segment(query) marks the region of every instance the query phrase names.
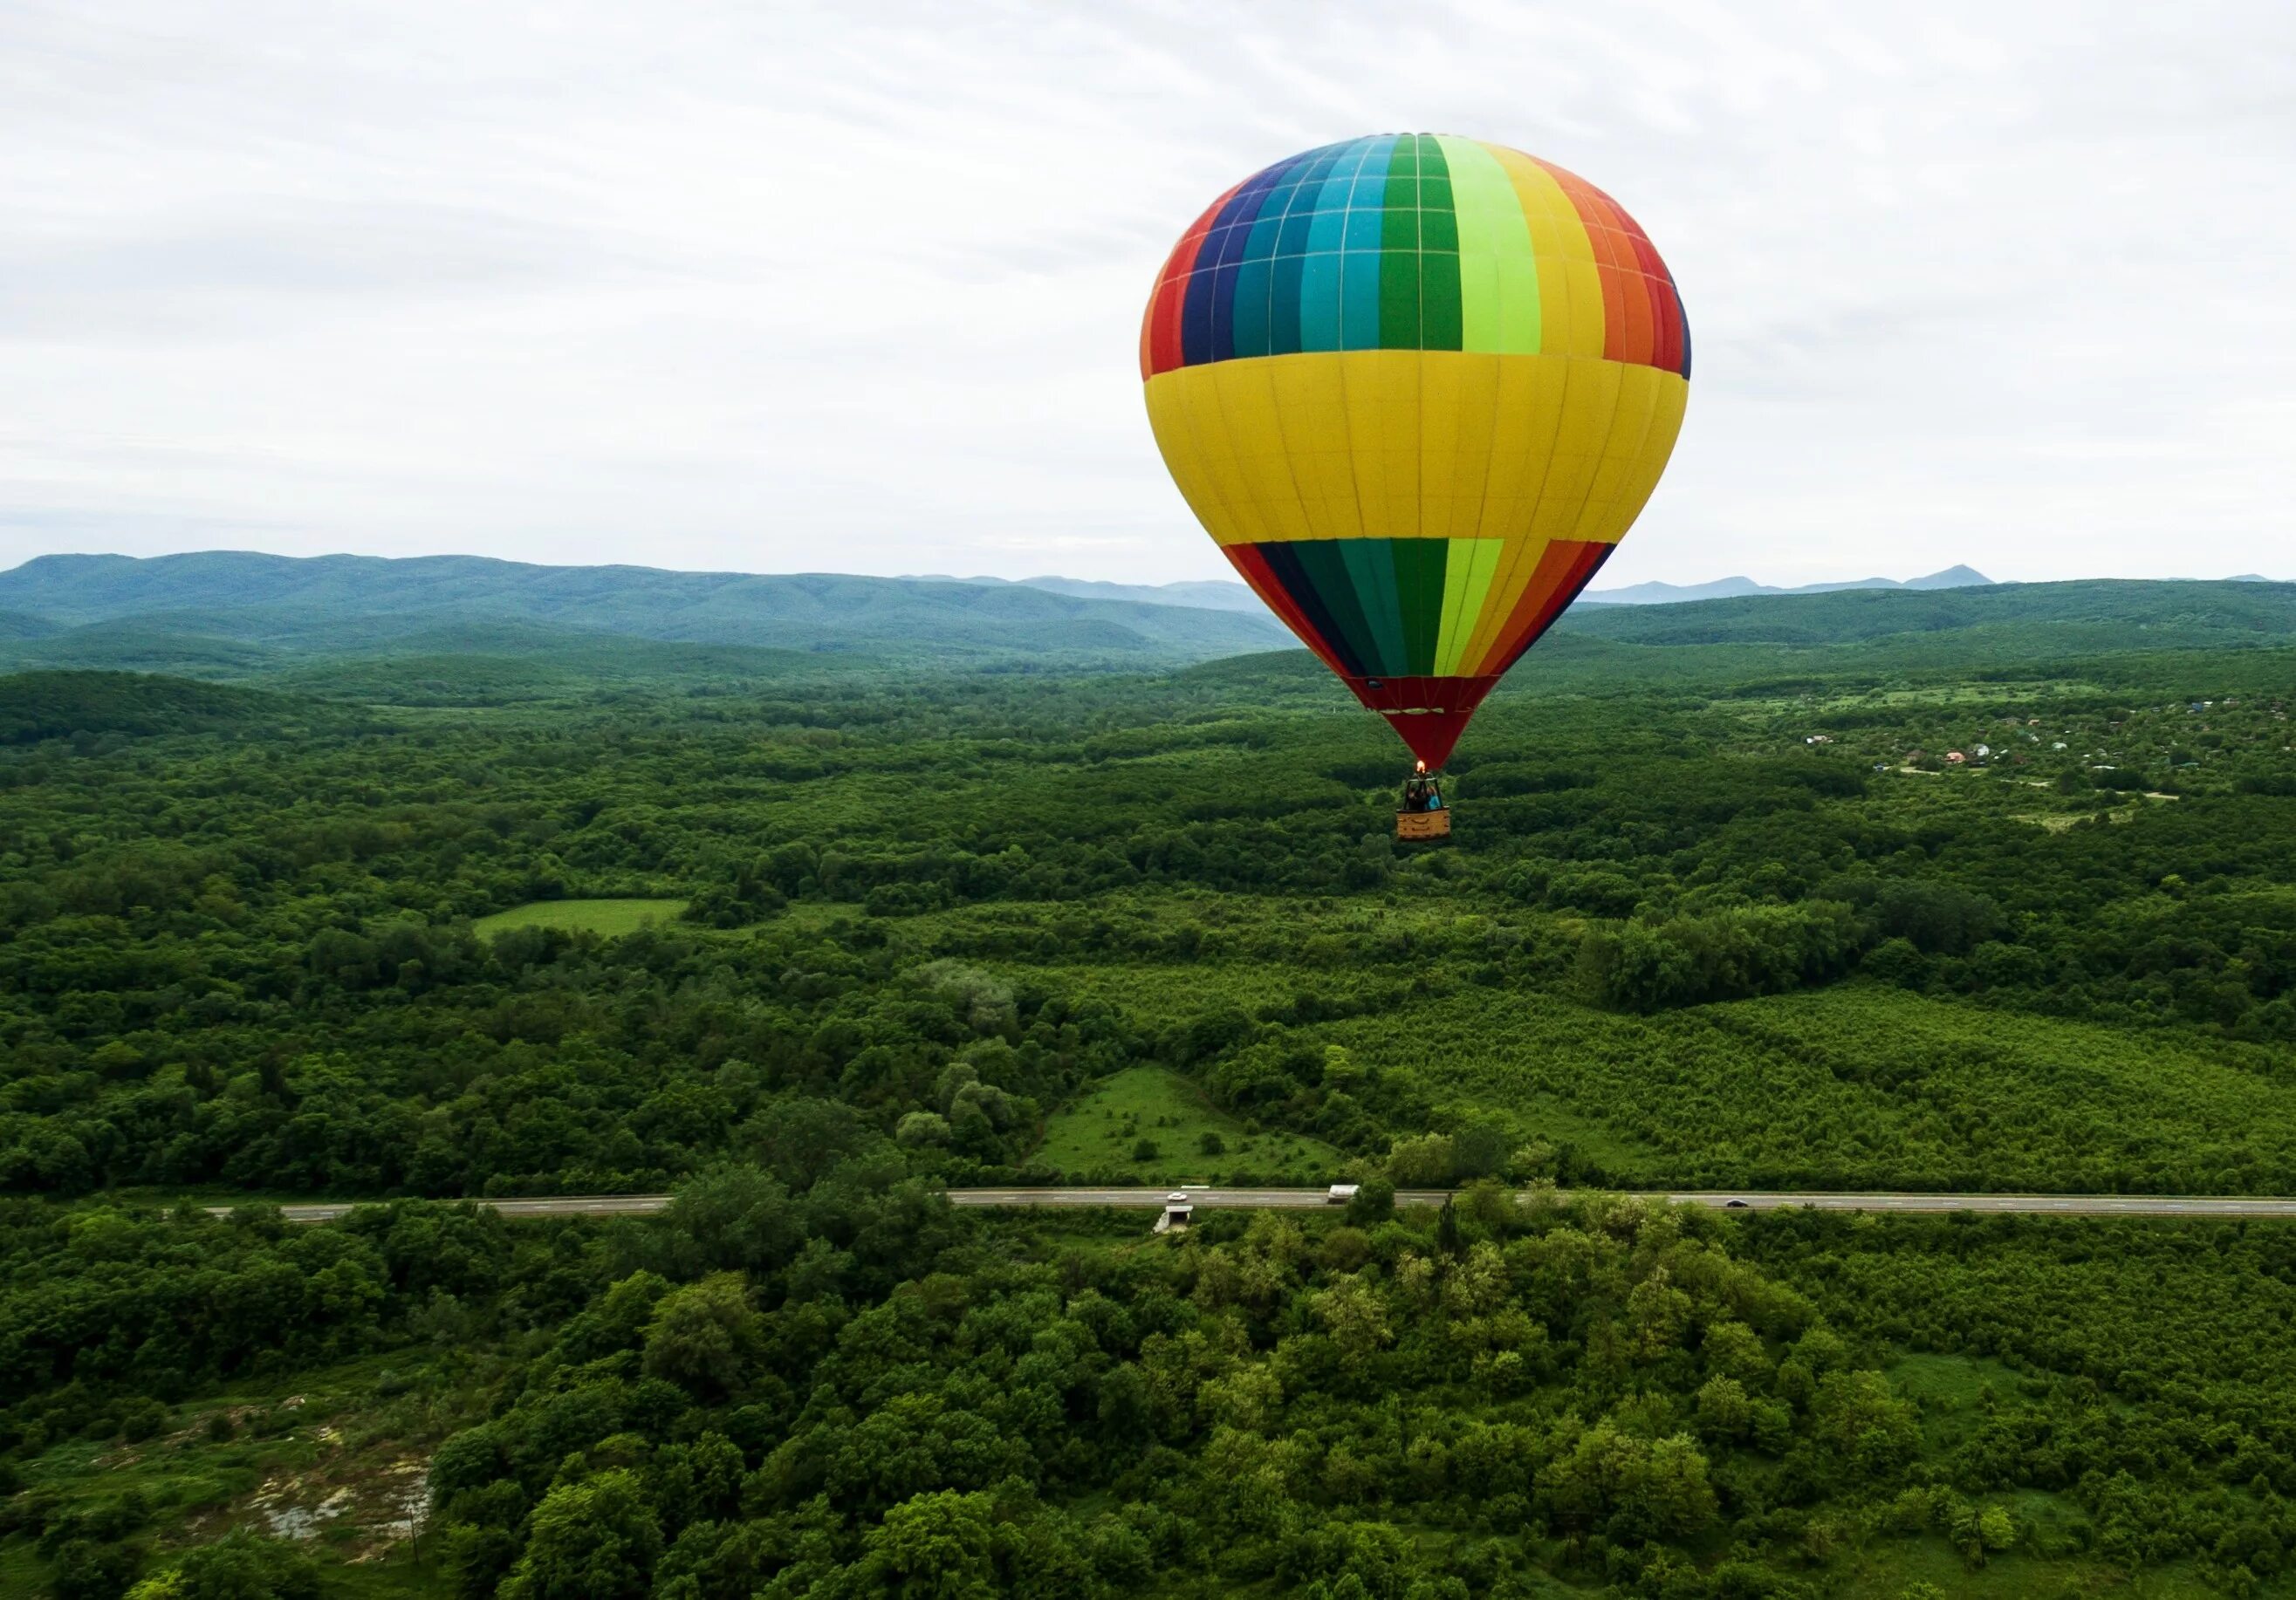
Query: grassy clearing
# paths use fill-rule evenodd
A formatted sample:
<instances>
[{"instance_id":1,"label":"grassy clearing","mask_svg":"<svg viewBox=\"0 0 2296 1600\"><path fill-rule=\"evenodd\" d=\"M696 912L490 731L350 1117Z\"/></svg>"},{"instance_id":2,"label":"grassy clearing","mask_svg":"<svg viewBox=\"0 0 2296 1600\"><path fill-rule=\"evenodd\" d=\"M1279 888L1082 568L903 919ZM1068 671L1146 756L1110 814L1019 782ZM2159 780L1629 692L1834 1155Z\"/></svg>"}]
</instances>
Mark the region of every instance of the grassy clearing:
<instances>
[{"instance_id":1,"label":"grassy clearing","mask_svg":"<svg viewBox=\"0 0 2296 1600\"><path fill-rule=\"evenodd\" d=\"M2052 833L2066 832L2085 818L2089 813L2038 813L2022 812L2011 814L2010 820L2038 827Z\"/></svg>"},{"instance_id":2,"label":"grassy clearing","mask_svg":"<svg viewBox=\"0 0 2296 1600\"><path fill-rule=\"evenodd\" d=\"M2202 1582L2188 1566L2169 1567L2131 1575L2098 1559L2040 1558L2020 1551L1994 1555L1984 1567L1973 1569L1941 1537L1880 1541L1849 1556L1838 1570L1828 1572L1828 1593L1849 1600L1900 1600L1922 1582L1956 1600L2085 1600L2087 1596L2110 1595L2122 1600L2215 1600L2226 1591ZM2291 1592L2284 1584L2252 1590L2257 1595L2282 1596ZM2022 1496L1997 1497L2024 1513Z\"/></svg>"},{"instance_id":3,"label":"grassy clearing","mask_svg":"<svg viewBox=\"0 0 2296 1600\"><path fill-rule=\"evenodd\" d=\"M1931 1451L1947 1452L1960 1444L1992 1405L2020 1394L2020 1376L2006 1365L1989 1358L1908 1351L1900 1352L1886 1367L1891 1387L1921 1408L1925 1444Z\"/></svg>"},{"instance_id":4,"label":"grassy clearing","mask_svg":"<svg viewBox=\"0 0 2296 1600\"><path fill-rule=\"evenodd\" d=\"M2005 1364L1988 1358L1911 1351L1899 1354L1887 1368L1893 1388L1928 1407L1953 1412L1983 1406L1988 1400L2015 1393L2021 1381L2018 1374Z\"/></svg>"},{"instance_id":5,"label":"grassy clearing","mask_svg":"<svg viewBox=\"0 0 2296 1600\"><path fill-rule=\"evenodd\" d=\"M1033 1160L1072 1176L1140 1184L1230 1180L1239 1174L1270 1180L1283 1176L1306 1182L1330 1181L1345 1159L1338 1150L1316 1139L1280 1131L1255 1131L1210 1104L1191 1081L1160 1067L1136 1067L1116 1073L1054 1115ZM1155 1148L1152 1156L1140 1154L1143 1140Z\"/></svg>"},{"instance_id":6,"label":"grassy clearing","mask_svg":"<svg viewBox=\"0 0 2296 1600\"><path fill-rule=\"evenodd\" d=\"M685 899L577 899L529 902L477 920L472 927L479 936L488 937L517 928L543 927L574 932L590 932L611 937L630 934L646 927L673 922L689 904Z\"/></svg>"},{"instance_id":7,"label":"grassy clearing","mask_svg":"<svg viewBox=\"0 0 2296 1600\"><path fill-rule=\"evenodd\" d=\"M1272 963L1099 965L1070 967L1033 967L1023 970L1064 995L1100 1001L1117 1007L1144 1024L1161 1027L1188 1022L1210 1012L1230 1008L1247 1011L1308 985L1307 970ZM983 963L995 968L1004 964Z\"/></svg>"}]
</instances>

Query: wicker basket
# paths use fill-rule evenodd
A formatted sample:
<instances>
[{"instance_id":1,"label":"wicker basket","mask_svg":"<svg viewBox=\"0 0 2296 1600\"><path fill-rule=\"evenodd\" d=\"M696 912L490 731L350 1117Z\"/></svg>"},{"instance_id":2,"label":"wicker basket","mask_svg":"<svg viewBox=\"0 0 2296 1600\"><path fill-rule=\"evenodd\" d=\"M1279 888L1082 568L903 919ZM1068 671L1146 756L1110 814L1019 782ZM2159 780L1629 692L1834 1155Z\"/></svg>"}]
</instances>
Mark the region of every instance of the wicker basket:
<instances>
[{"instance_id":1,"label":"wicker basket","mask_svg":"<svg viewBox=\"0 0 2296 1600\"><path fill-rule=\"evenodd\" d=\"M1396 816L1396 838L1406 841L1447 838L1451 835L1451 813L1447 807L1427 811L1398 811Z\"/></svg>"}]
</instances>

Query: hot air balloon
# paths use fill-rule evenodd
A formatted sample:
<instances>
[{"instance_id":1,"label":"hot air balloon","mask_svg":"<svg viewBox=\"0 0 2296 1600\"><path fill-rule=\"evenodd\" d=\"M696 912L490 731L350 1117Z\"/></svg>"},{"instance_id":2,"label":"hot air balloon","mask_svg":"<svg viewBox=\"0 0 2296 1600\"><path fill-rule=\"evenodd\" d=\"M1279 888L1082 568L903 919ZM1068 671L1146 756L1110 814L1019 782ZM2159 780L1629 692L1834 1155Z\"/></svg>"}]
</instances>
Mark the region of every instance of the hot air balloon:
<instances>
[{"instance_id":1,"label":"hot air balloon","mask_svg":"<svg viewBox=\"0 0 2296 1600\"><path fill-rule=\"evenodd\" d=\"M1398 822L1404 837L1448 834L1438 778L1478 705L1593 577L1642 510L1669 456L1685 407L1691 339L1672 277L1640 227L1606 194L1567 171L1509 148L1452 135L1391 135L1329 144L1273 164L1219 196L1188 229L1164 265L1143 322L1140 359L1155 440L1185 499L1248 584L1365 704L1391 722L1418 760Z\"/></svg>"}]
</instances>

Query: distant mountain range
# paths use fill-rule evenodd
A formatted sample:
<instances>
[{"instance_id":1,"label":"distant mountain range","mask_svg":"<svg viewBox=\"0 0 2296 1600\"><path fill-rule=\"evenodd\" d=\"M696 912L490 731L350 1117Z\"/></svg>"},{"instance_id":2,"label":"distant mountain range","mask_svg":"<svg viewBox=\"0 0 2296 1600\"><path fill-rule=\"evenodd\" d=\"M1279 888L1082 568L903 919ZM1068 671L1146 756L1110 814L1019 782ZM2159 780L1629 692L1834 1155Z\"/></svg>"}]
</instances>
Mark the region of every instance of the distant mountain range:
<instances>
[{"instance_id":1,"label":"distant mountain range","mask_svg":"<svg viewBox=\"0 0 2296 1600\"><path fill-rule=\"evenodd\" d=\"M985 576L961 578L924 577L914 582L956 582L989 586L1028 587L1081 599L1118 600L1151 605L1172 606L1265 615L1266 608L1247 585L1232 580L1181 581L1160 585L1134 584L1045 576L1018 580Z\"/></svg>"},{"instance_id":2,"label":"distant mountain range","mask_svg":"<svg viewBox=\"0 0 2296 1600\"><path fill-rule=\"evenodd\" d=\"M1237 584L1251 608L1074 595L1037 586L841 576L684 573L635 567L545 567L474 557L287 557L216 551L147 559L94 555L42 556L0 576L0 659L140 665L135 653L157 641L155 662L174 656L425 650L528 652L569 638L608 636L888 658L1138 662L1192 661L1291 644L1291 635Z\"/></svg>"},{"instance_id":3,"label":"distant mountain range","mask_svg":"<svg viewBox=\"0 0 2296 1600\"><path fill-rule=\"evenodd\" d=\"M1744 576L1733 576L1698 584L1681 585L1652 581L1615 589L1585 592L1579 600L1587 604L1666 604L1756 595L1811 594L1854 590L1894 589L1925 591L1990 585L1994 581L1967 565L1956 565L1941 571L1902 582L1877 576L1856 581L1785 587L1768 586Z\"/></svg>"},{"instance_id":4,"label":"distant mountain range","mask_svg":"<svg viewBox=\"0 0 2296 1600\"><path fill-rule=\"evenodd\" d=\"M1046 576L1025 581L689 573L632 567L545 567L472 557L300 559L217 551L150 559L80 555L41 557L0 575L0 671L65 667L127 670L294 685L325 662L330 683L371 685L373 698L405 697L412 682L443 702L530 685L626 682L661 673L762 678L900 665L996 670L1095 667L1152 670L1297 647L1243 584L1209 581L1149 587ZM1991 657L2284 641L2296 631L2296 584L2091 581L1994 586L1965 567L1898 584L1882 580L1784 591L1739 577L1705 585L1641 584L1594 596L1566 616L1536 660L1558 664L1575 652L1711 645L1808 649L1892 639L1907 660L1980 650Z\"/></svg>"},{"instance_id":5,"label":"distant mountain range","mask_svg":"<svg viewBox=\"0 0 2296 1600\"><path fill-rule=\"evenodd\" d=\"M1902 583L1882 577L1786 588L1767 585L1742 576L1698 584L1682 585L1654 582L1583 593L1580 600L1587 604L1661 604L1751 595L1805 594L1862 589L1930 590L1988 585L1993 581L1964 564ZM961 578L931 577L919 581L954 582L1006 587L1029 587L1079 598L1124 600L1144 604L1186 607L1259 614L1265 608L1244 584L1221 580L1182 582L1159 585L1128 584L1046 576L1014 580L986 576Z\"/></svg>"},{"instance_id":6,"label":"distant mountain range","mask_svg":"<svg viewBox=\"0 0 2296 1600\"><path fill-rule=\"evenodd\" d=\"M1553 655L1577 641L1636 647L1759 646L1798 650L1887 645L1901 662L1998 661L2139 650L2296 645L2296 584L2177 580L2076 580L2057 582L1937 588L1837 589L1819 593L1746 595L1663 605L1584 606L1573 608L1530 656Z\"/></svg>"}]
</instances>

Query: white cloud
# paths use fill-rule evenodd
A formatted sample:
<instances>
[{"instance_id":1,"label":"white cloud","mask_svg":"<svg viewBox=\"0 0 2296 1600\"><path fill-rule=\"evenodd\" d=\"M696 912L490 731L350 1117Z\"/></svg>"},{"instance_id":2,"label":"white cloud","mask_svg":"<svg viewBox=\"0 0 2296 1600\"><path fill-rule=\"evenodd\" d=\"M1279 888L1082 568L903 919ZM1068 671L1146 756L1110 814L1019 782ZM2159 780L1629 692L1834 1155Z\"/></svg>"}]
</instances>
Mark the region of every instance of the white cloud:
<instances>
[{"instance_id":1,"label":"white cloud","mask_svg":"<svg viewBox=\"0 0 2296 1600\"><path fill-rule=\"evenodd\" d=\"M1604 584L1750 572L1775 583L1916 573L1966 559L2001 577L2296 570L2289 559L2296 321L2284 282L2296 244L2296 14L2280 5L1945 4L1910 11L1790 4L830 5L152 4L0 6L0 561L63 549L438 551L758 570L1037 572L1151 581L1225 574L1162 474L1142 412L1134 356L1140 303L1170 240L1226 184L1294 149L1381 127L1447 128L1525 147L1587 175L1636 213L1684 285L1698 349L1692 410L1673 469Z\"/></svg>"}]
</instances>

